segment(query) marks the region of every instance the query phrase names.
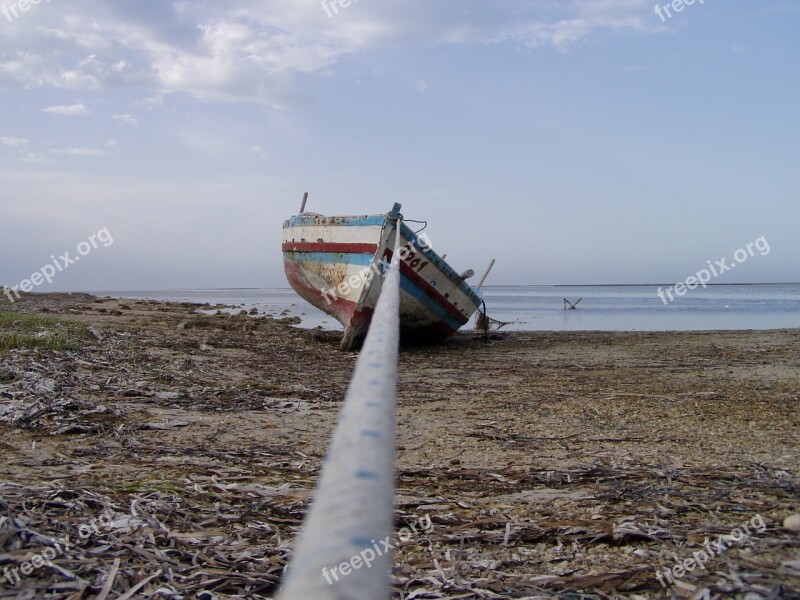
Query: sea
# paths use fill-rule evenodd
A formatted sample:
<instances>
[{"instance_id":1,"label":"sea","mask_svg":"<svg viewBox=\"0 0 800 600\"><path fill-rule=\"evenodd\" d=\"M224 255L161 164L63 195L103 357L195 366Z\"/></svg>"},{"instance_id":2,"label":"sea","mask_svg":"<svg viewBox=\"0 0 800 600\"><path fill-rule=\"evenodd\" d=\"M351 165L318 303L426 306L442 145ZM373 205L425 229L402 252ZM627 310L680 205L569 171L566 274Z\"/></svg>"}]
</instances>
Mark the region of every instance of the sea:
<instances>
[{"instance_id":1,"label":"sea","mask_svg":"<svg viewBox=\"0 0 800 600\"><path fill-rule=\"evenodd\" d=\"M716 285L689 290L672 301L664 294L664 301L658 294L659 285L523 286L486 286L482 291L489 317L504 324L501 329L505 331L679 331L702 330L763 330L789 328L800 328L800 284L739 284L735 285ZM308 304L289 288L226 289L116 292L98 291L96 295L124 298L161 300L212 304L213 308L205 309L210 313L220 310L232 312L257 310L258 314L301 318L297 327L341 330L341 325L328 315ZM577 307L571 310L565 300Z\"/></svg>"}]
</instances>

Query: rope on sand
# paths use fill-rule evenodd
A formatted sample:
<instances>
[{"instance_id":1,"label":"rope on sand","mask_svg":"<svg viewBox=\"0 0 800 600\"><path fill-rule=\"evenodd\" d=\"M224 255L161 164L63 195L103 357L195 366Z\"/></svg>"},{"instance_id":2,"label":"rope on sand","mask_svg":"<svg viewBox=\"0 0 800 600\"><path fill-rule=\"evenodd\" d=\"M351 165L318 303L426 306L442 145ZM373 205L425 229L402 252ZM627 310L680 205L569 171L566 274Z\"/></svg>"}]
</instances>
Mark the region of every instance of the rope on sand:
<instances>
[{"instance_id":1,"label":"rope on sand","mask_svg":"<svg viewBox=\"0 0 800 600\"><path fill-rule=\"evenodd\" d=\"M392 536L395 475L395 423L399 335L400 274L399 257L401 220L397 219L393 260L383 279L381 293L342 408L317 489L285 581L279 600L385 600L390 598L390 578L392 555L384 542Z\"/></svg>"}]
</instances>

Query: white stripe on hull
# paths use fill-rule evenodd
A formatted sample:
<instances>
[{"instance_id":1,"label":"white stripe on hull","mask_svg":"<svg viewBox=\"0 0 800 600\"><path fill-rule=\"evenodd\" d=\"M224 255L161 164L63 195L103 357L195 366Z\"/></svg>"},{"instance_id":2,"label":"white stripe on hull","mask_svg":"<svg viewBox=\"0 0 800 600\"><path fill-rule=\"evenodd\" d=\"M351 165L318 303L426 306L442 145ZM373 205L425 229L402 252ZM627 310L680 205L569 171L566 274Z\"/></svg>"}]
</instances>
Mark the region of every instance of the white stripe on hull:
<instances>
[{"instance_id":1,"label":"white stripe on hull","mask_svg":"<svg viewBox=\"0 0 800 600\"><path fill-rule=\"evenodd\" d=\"M326 225L299 225L284 229L283 236L283 242L299 242L303 240L310 243L321 241L328 243L345 243L378 244L381 237L381 226L348 226Z\"/></svg>"}]
</instances>

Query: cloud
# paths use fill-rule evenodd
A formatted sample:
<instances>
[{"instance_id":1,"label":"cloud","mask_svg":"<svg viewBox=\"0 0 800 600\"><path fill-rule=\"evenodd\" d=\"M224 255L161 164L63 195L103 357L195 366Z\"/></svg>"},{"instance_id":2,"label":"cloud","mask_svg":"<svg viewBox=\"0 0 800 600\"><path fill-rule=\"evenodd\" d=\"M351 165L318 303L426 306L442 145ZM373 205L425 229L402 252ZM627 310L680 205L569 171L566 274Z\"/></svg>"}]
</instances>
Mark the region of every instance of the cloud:
<instances>
[{"instance_id":1,"label":"cloud","mask_svg":"<svg viewBox=\"0 0 800 600\"><path fill-rule=\"evenodd\" d=\"M33 164L45 164L51 162L43 154L30 150L30 139L12 136L0 137L0 144L12 148L16 151L16 157L23 162Z\"/></svg>"},{"instance_id":2,"label":"cloud","mask_svg":"<svg viewBox=\"0 0 800 600\"><path fill-rule=\"evenodd\" d=\"M61 150L54 150L53 154L85 157L93 157L106 156L108 153L104 150L86 147L77 147Z\"/></svg>"},{"instance_id":3,"label":"cloud","mask_svg":"<svg viewBox=\"0 0 800 600\"><path fill-rule=\"evenodd\" d=\"M53 162L52 159L47 158L44 154L36 152L25 152L20 160L25 163L40 165L45 164L49 164Z\"/></svg>"},{"instance_id":4,"label":"cloud","mask_svg":"<svg viewBox=\"0 0 800 600\"><path fill-rule=\"evenodd\" d=\"M84 105L79 103L80 104L69 105L53 106L42 109L42 112L46 112L59 115L68 116L84 116L92 114Z\"/></svg>"},{"instance_id":5,"label":"cloud","mask_svg":"<svg viewBox=\"0 0 800 600\"><path fill-rule=\"evenodd\" d=\"M59 89L98 91L138 86L157 104L167 94L182 93L206 102L254 102L278 109L301 106L306 101L297 88L298 76L329 73L344 56L394 45L455 44L519 44L531 48L552 47L565 52L600 31L622 32L652 30L652 3L647 0L571 0L555 1L505 0L501 3L466 3L462 0L406 0L402 3L359 2L329 19L318 0L230 0L224 4L210 0L181 0L176 2L150 4L128 1L102 3L96 0L74 0L68 3L52 3L47 10L26 15L25 26L0 29L0 80L0 90L49 86Z\"/></svg>"},{"instance_id":6,"label":"cloud","mask_svg":"<svg viewBox=\"0 0 800 600\"><path fill-rule=\"evenodd\" d=\"M134 103L136 106L143 107L149 110L153 110L163 105L164 101L164 95L158 95L160 96L146 97Z\"/></svg>"},{"instance_id":7,"label":"cloud","mask_svg":"<svg viewBox=\"0 0 800 600\"><path fill-rule=\"evenodd\" d=\"M30 140L24 138L12 137L1 137L0 142L4 145L12 147L20 147L25 146L29 144Z\"/></svg>"},{"instance_id":8,"label":"cloud","mask_svg":"<svg viewBox=\"0 0 800 600\"><path fill-rule=\"evenodd\" d=\"M598 19L580 18L564 20L553 23L532 23L527 27L527 31L523 37L525 45L531 48L536 48L544 46L551 46L562 52L566 52L578 43L588 38L593 32L601 30L624 31L644 31L648 28L641 19L637 18L608 18Z\"/></svg>"},{"instance_id":9,"label":"cloud","mask_svg":"<svg viewBox=\"0 0 800 600\"><path fill-rule=\"evenodd\" d=\"M116 114L111 117L120 125L123 126L137 127L139 125L139 121L130 114L124 113L126 114Z\"/></svg>"}]
</instances>

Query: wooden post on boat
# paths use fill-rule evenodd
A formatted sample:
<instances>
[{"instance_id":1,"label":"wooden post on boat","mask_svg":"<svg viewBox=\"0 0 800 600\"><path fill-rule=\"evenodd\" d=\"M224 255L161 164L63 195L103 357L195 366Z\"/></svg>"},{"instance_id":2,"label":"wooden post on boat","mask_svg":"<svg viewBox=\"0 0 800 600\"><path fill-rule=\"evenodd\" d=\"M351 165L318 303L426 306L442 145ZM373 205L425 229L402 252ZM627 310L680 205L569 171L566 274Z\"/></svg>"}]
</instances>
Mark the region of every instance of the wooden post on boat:
<instances>
[{"instance_id":1,"label":"wooden post on boat","mask_svg":"<svg viewBox=\"0 0 800 600\"><path fill-rule=\"evenodd\" d=\"M401 221L397 219L393 259L383 281L379 299L363 346L360 352L317 487L289 568L284 586L278 596L279 600L389 600L391 593L390 575L392 562L391 546L394 518L396 413L399 335ZM346 572L344 565L352 566Z\"/></svg>"},{"instance_id":2,"label":"wooden post on boat","mask_svg":"<svg viewBox=\"0 0 800 600\"><path fill-rule=\"evenodd\" d=\"M305 191L301 206L299 215L300 214L304 213L309 193Z\"/></svg>"},{"instance_id":3,"label":"wooden post on boat","mask_svg":"<svg viewBox=\"0 0 800 600\"><path fill-rule=\"evenodd\" d=\"M477 289L480 289L484 283L492 269L496 261L493 257L487 269L477 286Z\"/></svg>"}]
</instances>

